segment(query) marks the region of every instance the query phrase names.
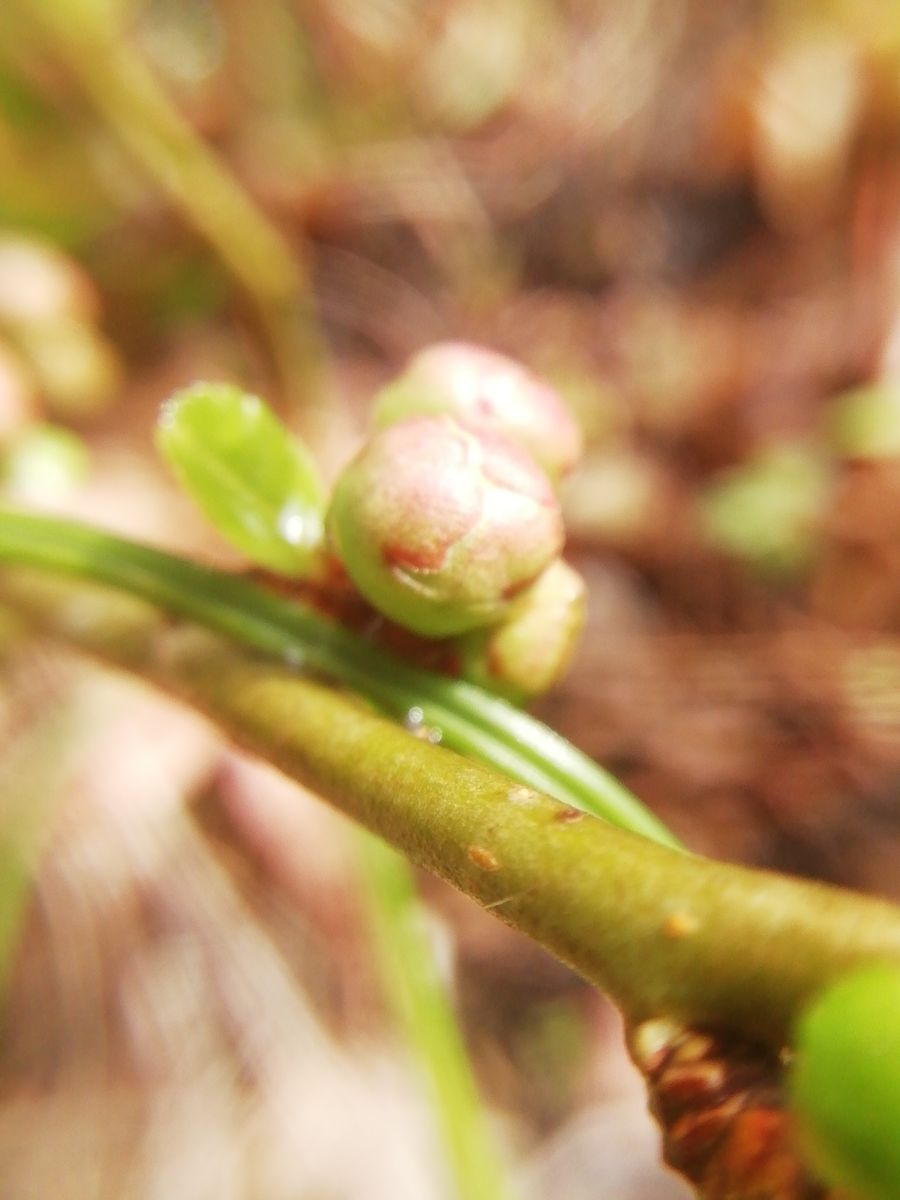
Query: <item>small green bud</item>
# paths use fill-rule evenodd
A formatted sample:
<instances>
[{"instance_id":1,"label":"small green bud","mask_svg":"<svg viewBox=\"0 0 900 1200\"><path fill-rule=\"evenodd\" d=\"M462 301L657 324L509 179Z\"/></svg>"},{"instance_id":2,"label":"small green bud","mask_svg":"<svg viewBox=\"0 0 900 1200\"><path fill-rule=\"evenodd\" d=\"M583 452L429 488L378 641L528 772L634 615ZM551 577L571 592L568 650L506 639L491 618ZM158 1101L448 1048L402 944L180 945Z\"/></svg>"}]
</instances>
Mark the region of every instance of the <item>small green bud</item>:
<instances>
[{"instance_id":1,"label":"small green bud","mask_svg":"<svg viewBox=\"0 0 900 1200\"><path fill-rule=\"evenodd\" d=\"M586 612L586 588L582 576L562 559L556 559L511 605L503 620L496 625L468 633L459 639L459 669L462 676L520 705L549 690L567 671L584 624Z\"/></svg>"},{"instance_id":2,"label":"small green bud","mask_svg":"<svg viewBox=\"0 0 900 1200\"><path fill-rule=\"evenodd\" d=\"M842 456L851 459L875 461L894 458L900 455L900 384L895 380L884 380L854 389L835 399L830 410L828 424L831 441Z\"/></svg>"},{"instance_id":3,"label":"small green bud","mask_svg":"<svg viewBox=\"0 0 900 1200\"><path fill-rule=\"evenodd\" d=\"M110 406L121 383L121 367L112 345L90 325L66 319L24 327L18 334L18 343L29 363L48 408L53 414L73 420L88 419L97 416Z\"/></svg>"},{"instance_id":4,"label":"small green bud","mask_svg":"<svg viewBox=\"0 0 900 1200\"><path fill-rule=\"evenodd\" d=\"M814 1166L828 1181L847 1188L862 1200L896 1200L900 1192L900 968L886 964L861 969L827 988L803 1014L796 1033L796 1058L791 1070L790 1089L801 1140Z\"/></svg>"},{"instance_id":5,"label":"small green bud","mask_svg":"<svg viewBox=\"0 0 900 1200\"><path fill-rule=\"evenodd\" d=\"M516 362L492 350L460 341L432 345L413 357L402 374L382 390L376 400L373 421L379 429L413 416L448 414L456 416L472 428L503 434L521 443L554 481L575 466L583 449L579 427L558 393Z\"/></svg>"},{"instance_id":6,"label":"small green bud","mask_svg":"<svg viewBox=\"0 0 900 1200\"><path fill-rule=\"evenodd\" d=\"M342 473L335 487L328 520L330 538L354 584L370 603L398 624L425 636L442 637L460 633L499 620L516 593L529 584L560 552L564 536L560 508L547 477L521 448L501 436L476 432L451 417L423 417L399 422L376 434Z\"/></svg>"},{"instance_id":7,"label":"small green bud","mask_svg":"<svg viewBox=\"0 0 900 1200\"><path fill-rule=\"evenodd\" d=\"M831 488L831 472L826 458L816 446L799 443L774 447L721 474L701 498L700 516L708 537L721 549L764 573L786 576L801 571L808 563L816 548L818 525Z\"/></svg>"}]
</instances>

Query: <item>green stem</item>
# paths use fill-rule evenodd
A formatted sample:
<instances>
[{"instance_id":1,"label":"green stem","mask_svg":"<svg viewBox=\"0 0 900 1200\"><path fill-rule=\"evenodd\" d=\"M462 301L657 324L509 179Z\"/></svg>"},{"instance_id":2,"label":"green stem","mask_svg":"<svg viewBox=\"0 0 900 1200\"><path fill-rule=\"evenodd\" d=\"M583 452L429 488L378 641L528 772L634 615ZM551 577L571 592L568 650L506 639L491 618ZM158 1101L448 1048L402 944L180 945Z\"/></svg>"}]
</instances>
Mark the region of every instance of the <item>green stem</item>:
<instances>
[{"instance_id":1,"label":"green stem","mask_svg":"<svg viewBox=\"0 0 900 1200\"><path fill-rule=\"evenodd\" d=\"M361 875L367 895L366 908L381 969L381 977L396 1018L428 1084L460 1200L502 1200L509 1192L470 1067L469 1060L445 985L437 971L434 950L425 925L428 915L418 899L412 875L404 860L381 841L364 835L360 840Z\"/></svg>"},{"instance_id":2,"label":"green stem","mask_svg":"<svg viewBox=\"0 0 900 1200\"><path fill-rule=\"evenodd\" d=\"M361 873L367 895L366 911L372 924L381 973L398 1026L404 1034L431 1090L437 1121L460 1200L500 1200L509 1193L449 998L435 967L433 950L423 929L424 911L418 901L408 865L381 843L368 837L360 840ZM11 958L17 944L24 907L31 890L31 864L27 860L33 838L29 832L36 823L42 829L43 794L39 786L55 756L46 754L46 732L41 727L44 743L21 738L16 753L0 774L0 800L6 793L15 801L15 822L0 827L0 1000ZM11 772L20 783L32 784L27 768L36 773L32 786L4 787Z\"/></svg>"},{"instance_id":3,"label":"green stem","mask_svg":"<svg viewBox=\"0 0 900 1200\"><path fill-rule=\"evenodd\" d=\"M688 1024L711 1024L783 1045L798 1014L822 987L858 966L874 961L900 961L900 909L836 889L690 856L585 816L494 771L412 735L359 702L282 665L125 598L76 582L6 571L0 574L0 597L35 623L79 648L156 682L208 714L245 750L262 756L395 846L414 863L432 871L534 939L612 995L631 1021L663 1015ZM4 556L10 558L9 540L3 535Z\"/></svg>"},{"instance_id":4,"label":"green stem","mask_svg":"<svg viewBox=\"0 0 900 1200\"><path fill-rule=\"evenodd\" d=\"M467 683L436 676L403 663L340 626L293 601L265 591L243 579L213 571L149 547L137 545L69 521L27 514L0 507L0 559L63 571L126 590L304 670L311 670L355 689L401 720L419 708L425 725L438 732L444 745L489 763L523 783L592 814L670 846L679 844L673 836L630 792L559 735L521 711Z\"/></svg>"}]
</instances>

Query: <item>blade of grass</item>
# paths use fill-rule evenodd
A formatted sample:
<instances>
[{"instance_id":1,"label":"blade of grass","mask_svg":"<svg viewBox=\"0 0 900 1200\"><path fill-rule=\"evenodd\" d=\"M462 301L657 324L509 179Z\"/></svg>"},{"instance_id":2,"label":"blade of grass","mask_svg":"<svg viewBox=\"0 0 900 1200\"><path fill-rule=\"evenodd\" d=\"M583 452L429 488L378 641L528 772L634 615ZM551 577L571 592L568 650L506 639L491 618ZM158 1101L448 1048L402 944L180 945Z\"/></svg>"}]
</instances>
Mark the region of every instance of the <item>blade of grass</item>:
<instances>
[{"instance_id":1,"label":"blade of grass","mask_svg":"<svg viewBox=\"0 0 900 1200\"><path fill-rule=\"evenodd\" d=\"M304 403L308 422L321 416L315 407L324 403L327 363L325 345L316 319L308 270L297 247L282 236L215 154L182 117L139 53L127 42L108 7L85 0L9 0L23 29L35 31L70 71L109 128L214 249L217 255L253 300L275 362L290 397Z\"/></svg>"},{"instance_id":2,"label":"blade of grass","mask_svg":"<svg viewBox=\"0 0 900 1200\"><path fill-rule=\"evenodd\" d=\"M29 623L81 651L151 681L208 715L240 748L269 762L393 845L415 864L436 874L551 951L611 995L632 1022L663 1016L691 1025L711 1025L782 1047L799 1010L828 982L867 962L899 960L900 911L892 905L850 892L685 854L595 819L577 819L558 801L510 783L507 775L411 735L363 703L272 658L136 598L47 567L0 570L0 598Z\"/></svg>"},{"instance_id":3,"label":"blade of grass","mask_svg":"<svg viewBox=\"0 0 900 1200\"><path fill-rule=\"evenodd\" d=\"M108 584L144 598L230 636L245 645L277 656L281 661L346 684L401 720L417 709L426 725L437 731L444 745L489 763L524 784L662 844L681 848L676 838L630 792L575 747L535 719L470 684L413 668L296 602L265 591L241 578L213 571L177 557L66 520L33 515L0 506L0 559L50 568Z\"/></svg>"},{"instance_id":4,"label":"blade of grass","mask_svg":"<svg viewBox=\"0 0 900 1200\"><path fill-rule=\"evenodd\" d=\"M32 891L36 864L51 825L59 792L62 752L72 726L70 709L58 696L42 696L42 712L34 715L28 727L7 745L0 761L0 1007L5 1001L12 969Z\"/></svg>"},{"instance_id":5,"label":"blade of grass","mask_svg":"<svg viewBox=\"0 0 900 1200\"><path fill-rule=\"evenodd\" d=\"M397 1024L418 1063L432 1097L433 1107L454 1179L458 1200L501 1200L511 1194L486 1120L486 1116L446 985L440 976L426 926L427 913L417 896L412 873L402 858L382 841L361 831L358 840L358 859L382 982Z\"/></svg>"}]
</instances>

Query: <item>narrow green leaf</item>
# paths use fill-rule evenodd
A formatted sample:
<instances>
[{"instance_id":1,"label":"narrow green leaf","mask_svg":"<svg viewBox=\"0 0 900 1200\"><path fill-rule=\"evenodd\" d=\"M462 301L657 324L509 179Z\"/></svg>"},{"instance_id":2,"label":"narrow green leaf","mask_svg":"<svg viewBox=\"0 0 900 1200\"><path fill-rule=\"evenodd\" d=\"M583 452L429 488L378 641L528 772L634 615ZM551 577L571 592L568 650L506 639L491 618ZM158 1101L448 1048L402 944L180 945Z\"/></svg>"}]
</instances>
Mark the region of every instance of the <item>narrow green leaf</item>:
<instances>
[{"instance_id":1,"label":"narrow green leaf","mask_svg":"<svg viewBox=\"0 0 900 1200\"><path fill-rule=\"evenodd\" d=\"M286 576L299 577L312 573L322 544L325 497L316 467L306 447L285 428L262 400L228 384L198 383L174 394L162 408L156 434L156 444L178 479L218 531L253 562Z\"/></svg>"},{"instance_id":2,"label":"narrow green leaf","mask_svg":"<svg viewBox=\"0 0 900 1200\"><path fill-rule=\"evenodd\" d=\"M500 1154L493 1138L448 988L439 969L433 940L428 933L428 913L418 898L412 871L405 861L384 842L360 831L358 856L360 877L374 948L385 992L399 1026L430 1090L434 1113L455 1180L457 1200L503 1200L511 1195Z\"/></svg>"}]
</instances>

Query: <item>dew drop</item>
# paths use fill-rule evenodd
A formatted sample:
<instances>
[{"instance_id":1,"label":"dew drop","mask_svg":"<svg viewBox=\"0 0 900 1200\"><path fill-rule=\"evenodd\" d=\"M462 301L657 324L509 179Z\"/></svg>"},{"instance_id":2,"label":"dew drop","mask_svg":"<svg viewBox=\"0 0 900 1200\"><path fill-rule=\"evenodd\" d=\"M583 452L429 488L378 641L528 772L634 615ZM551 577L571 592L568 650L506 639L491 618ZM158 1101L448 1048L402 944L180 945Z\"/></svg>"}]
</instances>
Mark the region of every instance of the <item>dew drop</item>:
<instances>
[{"instance_id":1,"label":"dew drop","mask_svg":"<svg viewBox=\"0 0 900 1200\"><path fill-rule=\"evenodd\" d=\"M308 545L315 541L320 529L320 523L317 515L306 508L297 500L291 499L283 506L277 517L277 529L284 542L292 546Z\"/></svg>"},{"instance_id":2,"label":"dew drop","mask_svg":"<svg viewBox=\"0 0 900 1200\"><path fill-rule=\"evenodd\" d=\"M298 670L303 666L305 657L304 652L299 647L291 646L286 649L283 654L283 662L289 669Z\"/></svg>"},{"instance_id":3,"label":"dew drop","mask_svg":"<svg viewBox=\"0 0 900 1200\"><path fill-rule=\"evenodd\" d=\"M405 718L404 723L407 729L412 730L416 730L423 724L424 718L424 710L419 706L413 706L408 709Z\"/></svg>"}]
</instances>

